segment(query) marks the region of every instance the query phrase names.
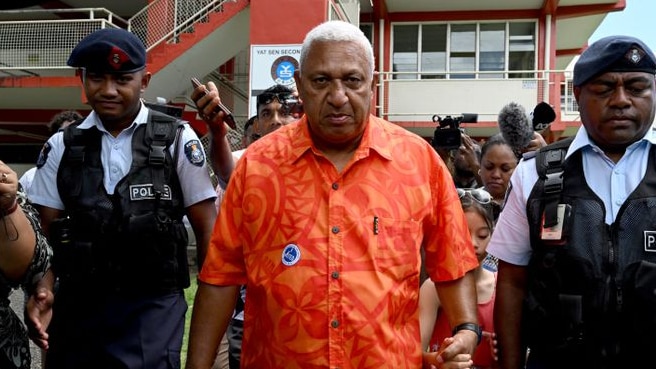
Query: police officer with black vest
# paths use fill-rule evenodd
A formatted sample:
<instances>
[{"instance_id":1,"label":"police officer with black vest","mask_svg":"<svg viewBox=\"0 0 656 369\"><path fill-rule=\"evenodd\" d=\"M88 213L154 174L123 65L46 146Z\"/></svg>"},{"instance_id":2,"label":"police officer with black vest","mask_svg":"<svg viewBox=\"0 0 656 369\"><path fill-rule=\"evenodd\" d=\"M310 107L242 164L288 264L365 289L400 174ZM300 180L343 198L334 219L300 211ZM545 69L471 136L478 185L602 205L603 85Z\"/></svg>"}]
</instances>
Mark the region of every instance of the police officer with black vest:
<instances>
[{"instance_id":1,"label":"police officer with black vest","mask_svg":"<svg viewBox=\"0 0 656 369\"><path fill-rule=\"evenodd\" d=\"M574 93L579 109L582 126L573 139L560 141L543 148L533 156L525 156L513 173L507 200L487 251L500 259L495 310L495 323L502 369L509 369L526 368L614 368L653 367L654 333L656 329L656 178L656 134L652 128L656 106L656 59L652 51L639 39L625 36L611 36L597 41L584 51L575 65L573 77Z\"/></svg>"},{"instance_id":2,"label":"police officer with black vest","mask_svg":"<svg viewBox=\"0 0 656 369\"><path fill-rule=\"evenodd\" d=\"M214 204L215 193L210 180L201 142L187 123L146 108L140 99L152 76L146 70L146 54L144 44L133 33L119 29L103 29L92 33L79 42L70 55L68 65L78 69L88 102L93 110L88 117L50 138L41 151L32 188L34 202L40 206L41 220L54 248L53 270L58 281L52 308L52 320L49 325L51 294L38 294L27 304L33 336L47 349L46 368L178 368L187 307L182 290L190 285L187 255L187 234L181 218L188 216L198 242L198 263L202 264L216 215ZM53 291L54 285L42 287Z\"/></svg>"}]
</instances>

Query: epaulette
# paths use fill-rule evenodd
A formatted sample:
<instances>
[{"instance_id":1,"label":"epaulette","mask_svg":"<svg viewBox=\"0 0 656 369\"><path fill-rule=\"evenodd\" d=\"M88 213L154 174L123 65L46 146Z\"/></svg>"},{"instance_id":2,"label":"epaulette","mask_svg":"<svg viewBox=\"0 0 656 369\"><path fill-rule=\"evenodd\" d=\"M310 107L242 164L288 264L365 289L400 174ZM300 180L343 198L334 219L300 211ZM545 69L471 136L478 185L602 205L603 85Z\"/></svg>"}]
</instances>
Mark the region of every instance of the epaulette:
<instances>
[{"instance_id":1,"label":"epaulette","mask_svg":"<svg viewBox=\"0 0 656 369\"><path fill-rule=\"evenodd\" d=\"M522 154L522 159L526 161L527 160L529 160L535 158L537 154L537 151L533 150L533 151L526 152Z\"/></svg>"}]
</instances>

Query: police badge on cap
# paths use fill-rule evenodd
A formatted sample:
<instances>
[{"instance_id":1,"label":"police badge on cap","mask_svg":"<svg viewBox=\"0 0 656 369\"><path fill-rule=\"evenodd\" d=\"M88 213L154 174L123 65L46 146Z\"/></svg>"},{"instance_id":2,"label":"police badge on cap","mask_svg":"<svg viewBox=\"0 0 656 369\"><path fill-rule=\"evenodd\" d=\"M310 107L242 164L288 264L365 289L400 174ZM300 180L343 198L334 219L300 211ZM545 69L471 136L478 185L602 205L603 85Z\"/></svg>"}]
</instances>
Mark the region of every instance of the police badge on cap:
<instances>
[{"instance_id":1,"label":"police badge on cap","mask_svg":"<svg viewBox=\"0 0 656 369\"><path fill-rule=\"evenodd\" d=\"M573 82L574 86L579 86L589 81L593 78L603 73L610 72L643 72L656 74L656 58L648 46L638 39L630 36L610 36L601 39L591 45L582 54L574 67L574 75Z\"/></svg>"}]
</instances>

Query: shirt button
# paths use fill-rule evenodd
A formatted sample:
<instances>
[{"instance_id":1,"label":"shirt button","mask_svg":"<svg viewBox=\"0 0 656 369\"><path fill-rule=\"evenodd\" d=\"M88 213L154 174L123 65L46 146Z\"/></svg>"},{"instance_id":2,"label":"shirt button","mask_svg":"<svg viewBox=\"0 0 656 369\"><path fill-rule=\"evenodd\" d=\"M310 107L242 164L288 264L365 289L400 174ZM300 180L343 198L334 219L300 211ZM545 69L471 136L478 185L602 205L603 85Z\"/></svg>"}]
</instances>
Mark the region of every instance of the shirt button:
<instances>
[{"instance_id":1,"label":"shirt button","mask_svg":"<svg viewBox=\"0 0 656 369\"><path fill-rule=\"evenodd\" d=\"M338 320L334 320L331 322L331 326L334 328L337 328L339 326L339 322Z\"/></svg>"},{"instance_id":2,"label":"shirt button","mask_svg":"<svg viewBox=\"0 0 656 369\"><path fill-rule=\"evenodd\" d=\"M337 183L333 183L332 185L332 189L335 190L337 190L339 188L339 184Z\"/></svg>"},{"instance_id":3,"label":"shirt button","mask_svg":"<svg viewBox=\"0 0 656 369\"><path fill-rule=\"evenodd\" d=\"M340 227L334 226L332 228L332 233L336 234L339 233L340 229L338 228Z\"/></svg>"},{"instance_id":4,"label":"shirt button","mask_svg":"<svg viewBox=\"0 0 656 369\"><path fill-rule=\"evenodd\" d=\"M334 270L331 274L331 277L334 279L338 279L339 277L339 272L335 271Z\"/></svg>"}]
</instances>

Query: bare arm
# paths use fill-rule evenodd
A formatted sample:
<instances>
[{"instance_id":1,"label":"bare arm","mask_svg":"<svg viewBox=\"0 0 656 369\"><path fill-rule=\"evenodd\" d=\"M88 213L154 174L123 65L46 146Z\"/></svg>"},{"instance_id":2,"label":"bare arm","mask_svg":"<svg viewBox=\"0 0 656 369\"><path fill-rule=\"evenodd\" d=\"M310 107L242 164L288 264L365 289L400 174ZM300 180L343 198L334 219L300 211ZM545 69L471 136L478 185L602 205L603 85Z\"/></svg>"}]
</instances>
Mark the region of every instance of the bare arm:
<instances>
[{"instance_id":1,"label":"bare arm","mask_svg":"<svg viewBox=\"0 0 656 369\"><path fill-rule=\"evenodd\" d=\"M450 325L453 327L466 322L477 323L477 300L473 273L470 271L460 279L452 281L435 283L437 298L441 302L440 306L447 315ZM473 364L472 357L477 345L477 336L473 331L461 330L455 336L446 338L440 345L438 352L423 353L422 358L424 368L441 367L469 367Z\"/></svg>"},{"instance_id":2,"label":"bare arm","mask_svg":"<svg viewBox=\"0 0 656 369\"><path fill-rule=\"evenodd\" d=\"M432 337L440 305L440 301L436 291L434 283L429 279L422 284L420 289L419 300L419 313L422 351L425 351L428 347L431 337Z\"/></svg>"},{"instance_id":3,"label":"bare arm","mask_svg":"<svg viewBox=\"0 0 656 369\"><path fill-rule=\"evenodd\" d=\"M476 151L476 144L471 138L471 137L465 134L461 135L462 140L462 144L459 149L459 154L463 156L470 170L474 175L477 184L481 184L483 183L479 173L480 169L480 162L479 158L480 148L478 154Z\"/></svg>"},{"instance_id":4,"label":"bare arm","mask_svg":"<svg viewBox=\"0 0 656 369\"><path fill-rule=\"evenodd\" d=\"M216 356L217 349L221 338L225 332L234 308L238 292L238 286L216 286L199 282L194 304L190 329L188 349L188 355L186 369L210 369Z\"/></svg>"},{"instance_id":5,"label":"bare arm","mask_svg":"<svg viewBox=\"0 0 656 369\"><path fill-rule=\"evenodd\" d=\"M55 276L51 268L38 283L26 302L25 311L25 322L27 326L30 337L38 346L44 349L48 349L48 335L46 332L52 317L52 305L54 302L54 292ZM49 235L50 225L52 221L62 216L62 211L57 209L42 206L38 208L41 221L42 228L47 237Z\"/></svg>"},{"instance_id":6,"label":"bare arm","mask_svg":"<svg viewBox=\"0 0 656 369\"><path fill-rule=\"evenodd\" d=\"M0 221L0 270L5 277L11 281L16 282L20 281L26 272L31 262L34 252L36 244L36 239L34 231L20 206L11 214L3 217Z\"/></svg>"},{"instance_id":7,"label":"bare arm","mask_svg":"<svg viewBox=\"0 0 656 369\"><path fill-rule=\"evenodd\" d=\"M2 162L0 162L0 212L0 270L5 277L12 281L17 282L23 278L31 262L36 246L36 236L35 231L22 208L18 203L17 197L18 183L17 174Z\"/></svg>"},{"instance_id":8,"label":"bare arm","mask_svg":"<svg viewBox=\"0 0 656 369\"><path fill-rule=\"evenodd\" d=\"M213 199L206 199L206 200L196 203L187 208L187 215L195 235L197 243L197 251L198 265L199 271L202 266L206 255L215 221L217 213L215 204Z\"/></svg>"},{"instance_id":9,"label":"bare arm","mask_svg":"<svg viewBox=\"0 0 656 369\"><path fill-rule=\"evenodd\" d=\"M229 143L226 137L228 131L228 127L224 122L224 112L217 113L215 112L221 100L217 88L213 82L208 82L207 87L202 85L193 91L191 97L196 105L199 114L208 125L211 136L210 153L211 166L214 172L224 184L227 183L234 168L234 163Z\"/></svg>"},{"instance_id":10,"label":"bare arm","mask_svg":"<svg viewBox=\"0 0 656 369\"><path fill-rule=\"evenodd\" d=\"M474 272L470 271L461 278L453 281L434 283L440 300L442 302L441 307L447 315L451 327L455 327L460 324L468 322L477 323L477 299ZM455 341L446 350L442 357L448 358L463 353L472 355L477 345L477 336L473 331L465 330L460 330L454 337Z\"/></svg>"},{"instance_id":11,"label":"bare arm","mask_svg":"<svg viewBox=\"0 0 656 369\"><path fill-rule=\"evenodd\" d=\"M474 272L473 270L465 274L462 278L453 281L434 283L440 300L442 303L442 307L447 315L450 325L454 327L460 324L468 322L477 323L477 299Z\"/></svg>"},{"instance_id":12,"label":"bare arm","mask_svg":"<svg viewBox=\"0 0 656 369\"><path fill-rule=\"evenodd\" d=\"M40 217L42 229L47 237L50 238L49 229L50 231L50 225L54 220L59 218L62 216L63 212L60 210L48 207L40 206L38 209Z\"/></svg>"},{"instance_id":13,"label":"bare arm","mask_svg":"<svg viewBox=\"0 0 656 369\"><path fill-rule=\"evenodd\" d=\"M500 260L497 284L497 289L494 310L494 314L495 330L498 338L499 354L501 368L508 369L517 369L521 368L525 358L521 337L521 326L523 302L526 292L526 267L513 265Z\"/></svg>"}]
</instances>

